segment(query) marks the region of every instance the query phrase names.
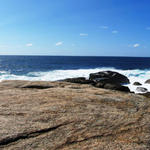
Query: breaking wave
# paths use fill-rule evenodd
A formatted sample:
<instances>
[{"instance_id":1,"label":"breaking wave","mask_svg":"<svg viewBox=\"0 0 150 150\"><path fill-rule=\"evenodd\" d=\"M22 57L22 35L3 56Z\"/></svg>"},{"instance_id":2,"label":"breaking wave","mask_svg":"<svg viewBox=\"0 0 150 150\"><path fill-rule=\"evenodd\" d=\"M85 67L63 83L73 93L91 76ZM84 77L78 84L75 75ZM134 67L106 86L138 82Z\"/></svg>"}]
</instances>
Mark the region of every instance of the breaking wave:
<instances>
[{"instance_id":1,"label":"breaking wave","mask_svg":"<svg viewBox=\"0 0 150 150\"><path fill-rule=\"evenodd\" d=\"M149 92L150 90L150 84L145 84L145 81L149 79L150 79L150 70L142 70L138 69L130 70L124 70L112 68L97 68L93 69L87 69L69 70L56 70L44 72L30 72L26 74L22 75L18 75L12 74L9 72L4 71L0 71L0 81L5 80L22 80L39 81L52 81L61 80L67 78L80 77L84 77L88 78L90 73L93 73L101 71L108 71L106 70L114 71L118 72L128 77L130 81L130 83L131 84L127 85L130 89L130 90L136 92L134 93L138 93L138 91L136 91L137 86L134 86L133 83L136 82L140 82L142 85L142 87L147 88Z\"/></svg>"}]
</instances>

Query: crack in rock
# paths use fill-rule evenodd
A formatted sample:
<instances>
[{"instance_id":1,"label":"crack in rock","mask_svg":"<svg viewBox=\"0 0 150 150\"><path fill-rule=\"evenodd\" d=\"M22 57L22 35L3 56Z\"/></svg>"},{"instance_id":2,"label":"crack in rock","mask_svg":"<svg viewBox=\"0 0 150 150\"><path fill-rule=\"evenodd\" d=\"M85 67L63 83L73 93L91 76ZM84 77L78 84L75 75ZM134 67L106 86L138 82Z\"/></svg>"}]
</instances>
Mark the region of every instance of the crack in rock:
<instances>
[{"instance_id":1,"label":"crack in rock","mask_svg":"<svg viewBox=\"0 0 150 150\"><path fill-rule=\"evenodd\" d=\"M2 146L10 144L16 142L20 140L31 138L36 137L47 132L48 132L58 129L58 128L68 124L70 123L65 123L67 124L61 124L53 127L42 129L40 130L27 133L22 133L15 135L11 137L7 137L1 140L0 141L0 146Z\"/></svg>"}]
</instances>

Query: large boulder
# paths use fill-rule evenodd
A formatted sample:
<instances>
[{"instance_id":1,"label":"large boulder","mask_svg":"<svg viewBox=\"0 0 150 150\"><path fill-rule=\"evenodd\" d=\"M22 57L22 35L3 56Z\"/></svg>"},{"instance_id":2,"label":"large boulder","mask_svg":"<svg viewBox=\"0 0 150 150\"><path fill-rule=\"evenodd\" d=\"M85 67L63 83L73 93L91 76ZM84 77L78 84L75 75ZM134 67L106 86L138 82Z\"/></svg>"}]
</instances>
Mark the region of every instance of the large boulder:
<instances>
[{"instance_id":1,"label":"large boulder","mask_svg":"<svg viewBox=\"0 0 150 150\"><path fill-rule=\"evenodd\" d=\"M145 82L146 84L150 84L150 79Z\"/></svg>"},{"instance_id":2,"label":"large boulder","mask_svg":"<svg viewBox=\"0 0 150 150\"><path fill-rule=\"evenodd\" d=\"M127 84L129 83L129 79L127 77L116 72L108 71L104 71L106 72L102 72L94 73L90 74L89 80L87 80L87 79L83 77L73 78L68 78L62 81L64 81L73 83L86 84L90 84L96 86L94 87L109 89L121 91L128 92L130 92L129 88L122 85L123 84Z\"/></svg>"},{"instance_id":3,"label":"large boulder","mask_svg":"<svg viewBox=\"0 0 150 150\"><path fill-rule=\"evenodd\" d=\"M119 73L111 71L104 71L96 73L91 73L89 79L92 81L97 82L95 83L100 82L114 83L116 84L128 84L130 83L129 79L125 76Z\"/></svg>"},{"instance_id":4,"label":"large boulder","mask_svg":"<svg viewBox=\"0 0 150 150\"><path fill-rule=\"evenodd\" d=\"M102 72L94 73L90 74L89 80L93 81L95 83L94 86L96 87L108 89L122 91L126 92L130 92L129 88L122 85L123 84L129 84L129 79L125 76L116 72L109 71L106 71Z\"/></svg>"}]
</instances>

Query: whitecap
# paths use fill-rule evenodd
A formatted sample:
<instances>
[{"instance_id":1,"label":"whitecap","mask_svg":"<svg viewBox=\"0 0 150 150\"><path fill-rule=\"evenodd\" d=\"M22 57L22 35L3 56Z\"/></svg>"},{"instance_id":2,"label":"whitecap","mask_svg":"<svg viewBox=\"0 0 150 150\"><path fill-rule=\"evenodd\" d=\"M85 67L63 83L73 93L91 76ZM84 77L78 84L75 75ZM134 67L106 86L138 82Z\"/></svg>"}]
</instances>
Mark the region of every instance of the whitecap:
<instances>
[{"instance_id":1,"label":"whitecap","mask_svg":"<svg viewBox=\"0 0 150 150\"><path fill-rule=\"evenodd\" d=\"M94 69L86 69L68 70L56 70L44 72L29 72L28 74L22 75L18 75L12 74L9 72L4 71L0 71L0 81L5 80L22 80L39 81L51 81L62 80L68 78L80 77L84 77L88 78L90 73L95 73L101 71L108 71L106 70L114 71L118 72L128 77L130 81L130 83L129 85L125 85L127 86L131 89L130 90L136 93L140 93L136 90L137 86L133 85L134 82L140 82L142 85L142 87L147 88L149 92L150 90L150 84L145 84L145 81L149 79L150 79L150 70L142 70L138 69L130 70L124 70L112 68L96 68Z\"/></svg>"}]
</instances>

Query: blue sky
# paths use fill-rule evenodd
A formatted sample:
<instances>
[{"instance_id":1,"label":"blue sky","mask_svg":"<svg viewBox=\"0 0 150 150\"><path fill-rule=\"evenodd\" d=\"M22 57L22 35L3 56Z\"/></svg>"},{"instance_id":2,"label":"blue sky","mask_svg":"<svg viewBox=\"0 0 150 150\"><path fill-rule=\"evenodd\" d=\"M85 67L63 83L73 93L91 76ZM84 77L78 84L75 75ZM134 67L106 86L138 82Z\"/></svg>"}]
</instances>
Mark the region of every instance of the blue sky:
<instances>
[{"instance_id":1,"label":"blue sky","mask_svg":"<svg viewBox=\"0 0 150 150\"><path fill-rule=\"evenodd\" d=\"M0 54L3 55L60 55L105 56L146 56L150 57L150 0L0 0Z\"/></svg>"}]
</instances>

